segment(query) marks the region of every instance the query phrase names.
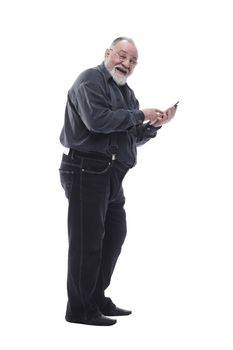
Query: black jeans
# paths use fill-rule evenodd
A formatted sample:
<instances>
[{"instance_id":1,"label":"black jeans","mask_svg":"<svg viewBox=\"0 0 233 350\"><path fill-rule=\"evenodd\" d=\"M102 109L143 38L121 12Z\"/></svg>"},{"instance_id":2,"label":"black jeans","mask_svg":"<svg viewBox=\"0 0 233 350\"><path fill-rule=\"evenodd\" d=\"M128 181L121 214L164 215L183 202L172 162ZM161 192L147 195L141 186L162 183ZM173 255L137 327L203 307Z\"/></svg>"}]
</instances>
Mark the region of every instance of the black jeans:
<instances>
[{"instance_id":1,"label":"black jeans","mask_svg":"<svg viewBox=\"0 0 233 350\"><path fill-rule=\"evenodd\" d=\"M87 319L99 315L99 311L106 301L104 293L105 289L109 286L112 274L126 236L126 219L124 207L125 200L122 185L122 181L128 169L119 163L115 161L100 159L94 159L81 155L63 155L60 170L60 179L66 195L69 201L68 214L68 236L69 240L68 263L68 273L67 282L68 300L66 314L66 319L70 320Z\"/></svg>"}]
</instances>

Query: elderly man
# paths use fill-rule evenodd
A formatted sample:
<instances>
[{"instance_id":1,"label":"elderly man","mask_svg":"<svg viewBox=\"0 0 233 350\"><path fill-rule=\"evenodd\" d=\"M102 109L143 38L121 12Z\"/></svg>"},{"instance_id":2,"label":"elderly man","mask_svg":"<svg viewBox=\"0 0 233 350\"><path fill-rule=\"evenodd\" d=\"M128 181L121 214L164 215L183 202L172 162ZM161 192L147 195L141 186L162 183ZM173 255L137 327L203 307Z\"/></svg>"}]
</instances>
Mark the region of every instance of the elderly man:
<instances>
[{"instance_id":1,"label":"elderly man","mask_svg":"<svg viewBox=\"0 0 233 350\"><path fill-rule=\"evenodd\" d=\"M67 155L63 154L60 170L61 183L69 200L68 215L68 233L69 241L67 286L68 298L66 313L66 321L91 325L107 326L115 324L116 320L107 316L118 316L129 315L131 311L122 309L116 306L111 299L105 296L105 290L109 286L112 274L126 236L126 217L124 207L125 200L122 185L122 181L127 171L136 164L136 147L155 137L158 129L175 115L176 108L174 106L164 111L154 108L139 110L139 104L133 92L126 82L137 64L138 54L137 49L132 39L123 36L114 40L110 47L105 53L104 62L95 68L88 69L81 73L69 91L65 114L64 126L61 133L60 141L69 151Z\"/></svg>"}]
</instances>

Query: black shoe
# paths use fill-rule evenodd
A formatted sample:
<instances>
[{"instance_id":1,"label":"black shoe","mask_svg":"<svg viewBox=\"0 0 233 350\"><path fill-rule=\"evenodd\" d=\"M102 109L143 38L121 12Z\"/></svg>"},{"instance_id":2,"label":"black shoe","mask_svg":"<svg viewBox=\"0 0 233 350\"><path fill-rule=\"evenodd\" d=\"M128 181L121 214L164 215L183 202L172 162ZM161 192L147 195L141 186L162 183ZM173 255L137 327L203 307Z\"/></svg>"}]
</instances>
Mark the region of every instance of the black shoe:
<instances>
[{"instance_id":1,"label":"black shoe","mask_svg":"<svg viewBox=\"0 0 233 350\"><path fill-rule=\"evenodd\" d=\"M92 318L88 319L87 320L74 318L66 316L66 321L73 323L77 323L89 325L98 326L109 326L114 325L117 321L113 319L106 317L103 315L99 315Z\"/></svg>"},{"instance_id":2,"label":"black shoe","mask_svg":"<svg viewBox=\"0 0 233 350\"><path fill-rule=\"evenodd\" d=\"M108 316L126 316L132 314L132 311L119 308L116 305L115 308L107 311L103 311L103 315Z\"/></svg>"},{"instance_id":3,"label":"black shoe","mask_svg":"<svg viewBox=\"0 0 233 350\"><path fill-rule=\"evenodd\" d=\"M112 302L110 298L109 299L103 307L100 307L100 310L103 315L108 316L126 316L131 314L132 312L132 311L119 308Z\"/></svg>"}]
</instances>

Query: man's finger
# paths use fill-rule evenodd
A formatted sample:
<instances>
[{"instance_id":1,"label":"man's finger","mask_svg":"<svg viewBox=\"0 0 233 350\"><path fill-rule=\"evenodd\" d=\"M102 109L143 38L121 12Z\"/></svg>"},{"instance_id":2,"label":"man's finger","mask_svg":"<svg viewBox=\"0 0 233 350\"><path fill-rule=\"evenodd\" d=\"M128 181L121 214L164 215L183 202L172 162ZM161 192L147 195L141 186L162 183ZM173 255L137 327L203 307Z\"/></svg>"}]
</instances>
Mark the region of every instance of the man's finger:
<instances>
[{"instance_id":1,"label":"man's finger","mask_svg":"<svg viewBox=\"0 0 233 350\"><path fill-rule=\"evenodd\" d=\"M158 113L163 114L164 112L160 110L155 108L154 111Z\"/></svg>"}]
</instances>

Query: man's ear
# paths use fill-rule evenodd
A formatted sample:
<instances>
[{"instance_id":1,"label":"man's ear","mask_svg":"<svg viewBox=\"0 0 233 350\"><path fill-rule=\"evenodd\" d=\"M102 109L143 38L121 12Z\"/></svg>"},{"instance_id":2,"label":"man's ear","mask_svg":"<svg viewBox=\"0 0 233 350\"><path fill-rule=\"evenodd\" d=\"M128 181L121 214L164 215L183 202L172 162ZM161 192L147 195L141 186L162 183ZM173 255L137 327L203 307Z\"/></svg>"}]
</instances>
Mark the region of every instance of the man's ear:
<instances>
[{"instance_id":1,"label":"man's ear","mask_svg":"<svg viewBox=\"0 0 233 350\"><path fill-rule=\"evenodd\" d=\"M105 54L105 58L108 58L110 54L110 49L106 49Z\"/></svg>"}]
</instances>

